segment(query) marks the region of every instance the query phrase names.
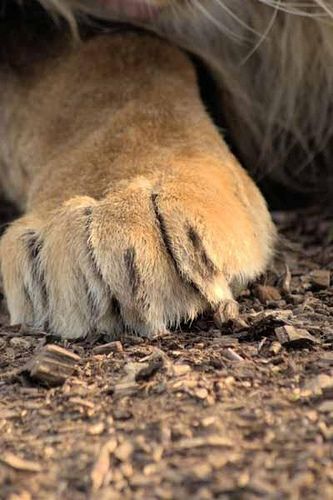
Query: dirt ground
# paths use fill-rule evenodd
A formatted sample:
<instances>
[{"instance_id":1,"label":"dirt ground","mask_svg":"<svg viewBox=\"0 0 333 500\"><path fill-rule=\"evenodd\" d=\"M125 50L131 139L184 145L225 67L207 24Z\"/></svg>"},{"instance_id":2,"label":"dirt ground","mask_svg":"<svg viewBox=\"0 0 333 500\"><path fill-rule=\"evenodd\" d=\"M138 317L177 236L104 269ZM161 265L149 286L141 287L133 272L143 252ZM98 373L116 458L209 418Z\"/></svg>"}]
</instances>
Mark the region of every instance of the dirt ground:
<instances>
[{"instance_id":1,"label":"dirt ground","mask_svg":"<svg viewBox=\"0 0 333 500\"><path fill-rule=\"evenodd\" d=\"M46 499L116 499L120 498L169 499L243 499L260 498L283 499L333 499L333 295L332 281L333 261L333 222L316 210L303 213L275 213L282 239L275 264L269 272L240 296L241 315L219 329L217 320L212 317L203 318L180 331L158 335L149 341L126 336L120 339L96 338L64 343L46 334L18 326L8 327L6 313L1 314L0 345L0 498L15 500Z\"/></svg>"}]
</instances>

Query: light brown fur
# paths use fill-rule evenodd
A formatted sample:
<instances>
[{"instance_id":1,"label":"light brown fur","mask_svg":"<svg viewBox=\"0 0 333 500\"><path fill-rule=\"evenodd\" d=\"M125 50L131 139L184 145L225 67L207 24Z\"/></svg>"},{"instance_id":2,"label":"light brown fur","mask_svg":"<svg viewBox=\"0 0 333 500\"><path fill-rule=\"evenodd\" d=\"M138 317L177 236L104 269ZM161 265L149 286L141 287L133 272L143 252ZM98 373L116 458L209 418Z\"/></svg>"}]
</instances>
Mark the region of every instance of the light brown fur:
<instances>
[{"instance_id":1,"label":"light brown fur","mask_svg":"<svg viewBox=\"0 0 333 500\"><path fill-rule=\"evenodd\" d=\"M17 46L8 63L0 60L0 179L5 195L19 205L25 215L8 228L0 243L1 270L12 322L30 323L69 338L81 337L93 330L116 333L126 328L145 335L193 318L200 312L234 300L236 289L265 270L274 248L275 231L261 194L233 156L203 107L191 61L180 50L146 33L113 33L112 28L107 36L97 36L73 47L62 31L46 48ZM270 171L273 177L297 188L319 190L332 184L333 90L332 0L289 1L261 0L125 0L41 0L49 12L67 18L74 35L79 11L110 20L131 21L200 56L213 73L218 87L220 104L239 155L251 169Z\"/></svg>"},{"instance_id":2,"label":"light brown fur","mask_svg":"<svg viewBox=\"0 0 333 500\"><path fill-rule=\"evenodd\" d=\"M19 77L9 70L3 71L0 126L3 132L0 149L1 181L8 196L24 210L25 215L11 225L1 240L0 255L4 286L12 323L27 323L42 327L48 325L51 331L66 338L78 338L93 330L117 333L125 328L143 334L148 334L193 318L202 311L233 299L235 290L264 270L272 254L275 231L262 196L231 153L209 118L201 102L192 65L184 54L164 42L145 34L124 33L93 38L76 48L61 45L52 57L45 57Z\"/></svg>"},{"instance_id":3,"label":"light brown fur","mask_svg":"<svg viewBox=\"0 0 333 500\"><path fill-rule=\"evenodd\" d=\"M333 0L213 0L42 0L43 4L53 12L66 16L74 30L77 13L91 13L100 18L127 20L157 33L165 38L199 56L210 69L220 90L221 109L239 156L246 167L259 176L269 175L281 183L298 190L323 192L333 185L332 159L333 155ZM147 6L140 9L141 16L135 16L135 6ZM156 16L156 6L160 9Z\"/></svg>"}]
</instances>

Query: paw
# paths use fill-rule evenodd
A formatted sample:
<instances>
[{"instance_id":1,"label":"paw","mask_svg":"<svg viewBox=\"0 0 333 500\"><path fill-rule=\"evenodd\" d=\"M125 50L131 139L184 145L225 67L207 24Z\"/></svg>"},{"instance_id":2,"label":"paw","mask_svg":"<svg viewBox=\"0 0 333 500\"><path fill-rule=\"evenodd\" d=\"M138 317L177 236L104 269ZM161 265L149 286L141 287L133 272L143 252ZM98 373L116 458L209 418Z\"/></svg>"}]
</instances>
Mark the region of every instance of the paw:
<instances>
[{"instance_id":1,"label":"paw","mask_svg":"<svg viewBox=\"0 0 333 500\"><path fill-rule=\"evenodd\" d=\"M106 332L118 334L127 329L145 336L194 318L200 312L220 305L233 299L233 290L263 271L271 255L274 230L262 200L255 188L251 186L251 200L244 189L237 193L225 186L223 191L198 179L194 182L177 178L156 182L145 178L137 178L130 182L122 183L101 201L88 197L73 198L48 215L36 213L25 216L10 227L1 240L0 252L3 281L12 323L24 323L48 330L65 338L79 338L92 331Z\"/></svg>"}]
</instances>

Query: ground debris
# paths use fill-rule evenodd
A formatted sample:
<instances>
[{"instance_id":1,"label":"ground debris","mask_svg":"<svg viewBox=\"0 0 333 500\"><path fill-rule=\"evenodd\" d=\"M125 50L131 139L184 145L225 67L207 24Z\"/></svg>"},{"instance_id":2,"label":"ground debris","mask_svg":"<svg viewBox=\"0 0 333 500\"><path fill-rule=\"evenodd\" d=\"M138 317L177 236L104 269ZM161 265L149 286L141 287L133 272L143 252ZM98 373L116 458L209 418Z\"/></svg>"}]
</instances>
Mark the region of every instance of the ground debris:
<instances>
[{"instance_id":1,"label":"ground debris","mask_svg":"<svg viewBox=\"0 0 333 500\"><path fill-rule=\"evenodd\" d=\"M290 325L286 325L279 327L275 328L275 333L278 340L283 346L288 347L309 347L307 346L320 343L318 339L311 335L306 329L296 328Z\"/></svg>"},{"instance_id":2,"label":"ground debris","mask_svg":"<svg viewBox=\"0 0 333 500\"><path fill-rule=\"evenodd\" d=\"M237 353L237 352L230 348L227 348L224 353L224 356L230 360L233 361L237 362L241 362L244 361L244 358Z\"/></svg>"},{"instance_id":3,"label":"ground debris","mask_svg":"<svg viewBox=\"0 0 333 500\"><path fill-rule=\"evenodd\" d=\"M87 430L88 434L95 436L103 433L105 429L105 425L103 422L99 422L89 426L89 427Z\"/></svg>"},{"instance_id":4,"label":"ground debris","mask_svg":"<svg viewBox=\"0 0 333 500\"><path fill-rule=\"evenodd\" d=\"M275 287L267 285L262 285L258 284L255 289L255 293L259 300L264 304L270 301L277 301L281 299L281 294L279 290Z\"/></svg>"},{"instance_id":5,"label":"ground debris","mask_svg":"<svg viewBox=\"0 0 333 500\"><path fill-rule=\"evenodd\" d=\"M117 447L114 453L115 456L119 461L124 462L128 461L132 454L134 450L134 448L132 444L128 441L124 441Z\"/></svg>"},{"instance_id":6,"label":"ground debris","mask_svg":"<svg viewBox=\"0 0 333 500\"><path fill-rule=\"evenodd\" d=\"M147 380L153 376L156 372L163 368L165 361L165 354L160 351L156 350L154 353L143 360L144 362L140 369L139 367L135 375L135 381L137 382Z\"/></svg>"},{"instance_id":7,"label":"ground debris","mask_svg":"<svg viewBox=\"0 0 333 500\"><path fill-rule=\"evenodd\" d=\"M329 413L333 415L333 399L331 400L327 400L322 402L318 407L318 411L324 413Z\"/></svg>"},{"instance_id":8,"label":"ground debris","mask_svg":"<svg viewBox=\"0 0 333 500\"><path fill-rule=\"evenodd\" d=\"M102 487L110 468L110 456L116 449L118 444L116 438L112 438L104 444L100 450L98 456L91 473L91 477L92 487L93 491L97 491Z\"/></svg>"},{"instance_id":9,"label":"ground debris","mask_svg":"<svg viewBox=\"0 0 333 500\"><path fill-rule=\"evenodd\" d=\"M191 371L191 367L187 364L177 364L172 367L172 371L174 376L179 377L186 375Z\"/></svg>"},{"instance_id":10,"label":"ground debris","mask_svg":"<svg viewBox=\"0 0 333 500\"><path fill-rule=\"evenodd\" d=\"M309 390L313 396L318 396L333 397L333 376L327 375L329 374L322 373L311 379L306 381L305 386L305 390Z\"/></svg>"},{"instance_id":11,"label":"ground debris","mask_svg":"<svg viewBox=\"0 0 333 500\"><path fill-rule=\"evenodd\" d=\"M29 460L23 459L9 452L7 452L0 456L0 461L6 465L12 468L20 471L33 472L38 472L42 471L42 466L37 462Z\"/></svg>"},{"instance_id":12,"label":"ground debris","mask_svg":"<svg viewBox=\"0 0 333 500\"><path fill-rule=\"evenodd\" d=\"M284 263L284 271L279 281L280 287L283 292L289 294L291 290L291 284L292 276L290 270L290 268L287 263Z\"/></svg>"},{"instance_id":13,"label":"ground debris","mask_svg":"<svg viewBox=\"0 0 333 500\"><path fill-rule=\"evenodd\" d=\"M225 436L215 435L210 435L204 438L192 438L184 439L178 442L173 448L179 450L184 450L198 448L208 447L225 448L223 447L229 448L233 446L234 444L232 440Z\"/></svg>"},{"instance_id":14,"label":"ground debris","mask_svg":"<svg viewBox=\"0 0 333 500\"><path fill-rule=\"evenodd\" d=\"M311 284L316 288L321 289L325 289L329 287L330 285L330 271L326 269L321 269L317 270L311 271L309 275Z\"/></svg>"},{"instance_id":15,"label":"ground debris","mask_svg":"<svg viewBox=\"0 0 333 500\"><path fill-rule=\"evenodd\" d=\"M246 319L250 326L247 330L240 332L239 339L248 341L253 340L259 340L265 337L270 337L274 336L274 328L288 324L292 324L293 312L291 309L269 309L263 311L253 312L246 314Z\"/></svg>"},{"instance_id":16,"label":"ground debris","mask_svg":"<svg viewBox=\"0 0 333 500\"><path fill-rule=\"evenodd\" d=\"M114 385L114 395L118 398L136 394L140 389L140 383L147 381L163 368L165 364L166 356L160 351L157 348L153 353L141 359L140 362L129 362L124 365L124 369L125 375Z\"/></svg>"},{"instance_id":17,"label":"ground debris","mask_svg":"<svg viewBox=\"0 0 333 500\"><path fill-rule=\"evenodd\" d=\"M108 354L112 352L123 352L123 347L121 342L119 341L114 341L108 343L96 346L92 349L92 353L95 354Z\"/></svg>"},{"instance_id":18,"label":"ground debris","mask_svg":"<svg viewBox=\"0 0 333 500\"><path fill-rule=\"evenodd\" d=\"M24 370L27 371L32 379L49 386L56 386L61 385L73 374L77 364L80 360L79 356L71 351L57 345L49 344L43 348L29 361Z\"/></svg>"}]
</instances>

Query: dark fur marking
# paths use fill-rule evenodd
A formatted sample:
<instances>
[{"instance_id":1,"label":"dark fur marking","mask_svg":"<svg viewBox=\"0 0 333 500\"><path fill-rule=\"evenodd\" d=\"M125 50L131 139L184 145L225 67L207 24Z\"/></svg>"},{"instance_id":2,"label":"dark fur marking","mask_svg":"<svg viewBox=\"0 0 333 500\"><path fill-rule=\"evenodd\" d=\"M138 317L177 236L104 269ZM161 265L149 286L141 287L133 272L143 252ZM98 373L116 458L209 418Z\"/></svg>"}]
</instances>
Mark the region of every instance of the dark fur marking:
<instances>
[{"instance_id":1,"label":"dark fur marking","mask_svg":"<svg viewBox=\"0 0 333 500\"><path fill-rule=\"evenodd\" d=\"M26 241L27 248L32 259L36 259L39 255L40 251L42 247L42 243L38 236L35 232L32 231L28 233L25 233Z\"/></svg>"},{"instance_id":2,"label":"dark fur marking","mask_svg":"<svg viewBox=\"0 0 333 500\"><path fill-rule=\"evenodd\" d=\"M40 257L40 253L43 246L43 243L38 234L33 229L24 233L22 237L25 242L28 253L30 258L31 264L31 269L32 277L37 286L39 286L41 292L41 296L43 301L44 307L46 307L47 301L47 291L45 281L45 275L41 265Z\"/></svg>"},{"instance_id":3,"label":"dark fur marking","mask_svg":"<svg viewBox=\"0 0 333 500\"><path fill-rule=\"evenodd\" d=\"M181 280L186 282L188 284L197 292L201 293L197 285L186 275L185 275L181 269L181 266L174 252L171 239L168 233L164 219L158 207L156 199L158 195L156 194L152 194L151 199L156 218L159 226L160 232L164 245L169 256L174 265L175 268Z\"/></svg>"},{"instance_id":4,"label":"dark fur marking","mask_svg":"<svg viewBox=\"0 0 333 500\"><path fill-rule=\"evenodd\" d=\"M192 243L195 249L198 249L202 243L200 238L198 234L191 225L190 227L189 225L188 232L188 237Z\"/></svg>"},{"instance_id":5,"label":"dark fur marking","mask_svg":"<svg viewBox=\"0 0 333 500\"><path fill-rule=\"evenodd\" d=\"M176 257L173 252L171 239L166 228L166 224L165 223L164 218L160 212L156 201L158 194L152 194L151 199L155 214L159 227L162 238L165 248L175 267L178 274L183 278L183 275Z\"/></svg>"},{"instance_id":6,"label":"dark fur marking","mask_svg":"<svg viewBox=\"0 0 333 500\"><path fill-rule=\"evenodd\" d=\"M114 315L121 318L121 307L119 301L113 296L111 299L111 308Z\"/></svg>"},{"instance_id":7,"label":"dark fur marking","mask_svg":"<svg viewBox=\"0 0 333 500\"><path fill-rule=\"evenodd\" d=\"M87 298L88 304L88 305L92 319L95 320L98 315L99 312L96 301L96 297L93 294L85 275L82 275L83 277L85 292Z\"/></svg>"},{"instance_id":8,"label":"dark fur marking","mask_svg":"<svg viewBox=\"0 0 333 500\"><path fill-rule=\"evenodd\" d=\"M123 318L121 310L121 306L118 300L115 296L112 296L110 304L112 313L115 316L119 323L122 329L125 330L125 322Z\"/></svg>"},{"instance_id":9,"label":"dark fur marking","mask_svg":"<svg viewBox=\"0 0 333 500\"><path fill-rule=\"evenodd\" d=\"M141 282L141 279L138 267L136 264L136 254L135 249L132 247L126 250L124 254L124 259L125 265L127 269L129 280L132 290L134 297L137 293Z\"/></svg>"},{"instance_id":10,"label":"dark fur marking","mask_svg":"<svg viewBox=\"0 0 333 500\"><path fill-rule=\"evenodd\" d=\"M211 278L219 272L215 265L210 258L209 258L205 249L201 238L194 228L191 226L189 226L187 234L189 239L192 243L194 248L197 252L198 256L201 260L203 267L206 271L203 276L204 279Z\"/></svg>"},{"instance_id":11,"label":"dark fur marking","mask_svg":"<svg viewBox=\"0 0 333 500\"><path fill-rule=\"evenodd\" d=\"M92 210L92 208L90 207L86 207L84 210L84 215L91 220L88 221L91 222Z\"/></svg>"}]
</instances>

